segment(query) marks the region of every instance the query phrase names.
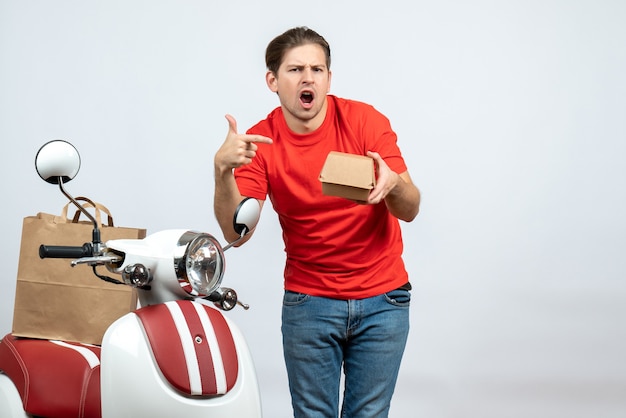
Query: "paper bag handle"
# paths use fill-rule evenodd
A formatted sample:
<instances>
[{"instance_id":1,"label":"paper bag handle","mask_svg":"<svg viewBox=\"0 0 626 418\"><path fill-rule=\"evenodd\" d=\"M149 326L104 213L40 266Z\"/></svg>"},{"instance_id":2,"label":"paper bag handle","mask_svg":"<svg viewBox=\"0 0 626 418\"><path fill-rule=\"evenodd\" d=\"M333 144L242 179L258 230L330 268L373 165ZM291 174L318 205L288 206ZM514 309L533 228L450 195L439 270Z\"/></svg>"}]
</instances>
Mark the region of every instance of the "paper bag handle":
<instances>
[{"instance_id":1,"label":"paper bag handle","mask_svg":"<svg viewBox=\"0 0 626 418\"><path fill-rule=\"evenodd\" d=\"M74 200L86 202L82 204L82 208L93 208L95 213L95 218L97 223L99 227L102 227L101 212L104 212L107 216L107 226L112 227L114 226L113 218L108 208L101 204L93 201L86 197L79 196ZM67 217L68 209L72 202L68 202L62 209L61 217L67 221L68 219ZM78 223L80 217L83 212L77 209L72 219L72 223Z\"/></svg>"}]
</instances>

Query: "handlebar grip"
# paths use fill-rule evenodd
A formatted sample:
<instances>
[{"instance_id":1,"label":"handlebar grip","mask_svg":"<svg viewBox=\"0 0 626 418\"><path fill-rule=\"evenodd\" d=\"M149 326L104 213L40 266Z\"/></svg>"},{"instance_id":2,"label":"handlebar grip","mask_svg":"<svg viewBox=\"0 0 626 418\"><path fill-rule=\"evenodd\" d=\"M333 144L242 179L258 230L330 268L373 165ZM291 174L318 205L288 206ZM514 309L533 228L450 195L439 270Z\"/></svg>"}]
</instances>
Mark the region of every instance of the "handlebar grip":
<instances>
[{"instance_id":1,"label":"handlebar grip","mask_svg":"<svg viewBox=\"0 0 626 418\"><path fill-rule=\"evenodd\" d=\"M68 258L75 259L84 257L88 257L93 255L93 246L89 243L84 243L81 247L75 246L64 246L44 245L40 245L39 250L39 254L40 258Z\"/></svg>"}]
</instances>

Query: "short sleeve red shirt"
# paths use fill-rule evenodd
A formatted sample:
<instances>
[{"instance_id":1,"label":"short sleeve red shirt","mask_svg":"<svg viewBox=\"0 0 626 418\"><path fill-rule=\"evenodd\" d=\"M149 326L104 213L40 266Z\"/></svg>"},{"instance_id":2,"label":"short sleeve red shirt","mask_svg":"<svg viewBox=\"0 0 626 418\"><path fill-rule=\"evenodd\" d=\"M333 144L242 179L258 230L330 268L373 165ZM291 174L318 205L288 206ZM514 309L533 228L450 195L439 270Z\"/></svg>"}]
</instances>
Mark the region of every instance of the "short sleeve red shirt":
<instances>
[{"instance_id":1,"label":"short sleeve red shirt","mask_svg":"<svg viewBox=\"0 0 626 418\"><path fill-rule=\"evenodd\" d=\"M320 296L342 299L355 299L375 296L397 288L409 280L402 258L403 246L399 221L389 213L384 202L376 205L360 205L346 199L323 195L319 175L328 153L334 151L363 155L370 151L378 152L393 172L404 173L407 169L388 119L370 105L329 95L327 113L323 124L314 132L302 135L295 133L288 128L280 107L271 112L265 119L249 129L248 133L260 134L274 139L272 144L258 144L257 154L252 163L235 170L235 176L241 195L264 200L269 196L282 228L286 255L286 264L284 273L285 289Z\"/></svg>"}]
</instances>

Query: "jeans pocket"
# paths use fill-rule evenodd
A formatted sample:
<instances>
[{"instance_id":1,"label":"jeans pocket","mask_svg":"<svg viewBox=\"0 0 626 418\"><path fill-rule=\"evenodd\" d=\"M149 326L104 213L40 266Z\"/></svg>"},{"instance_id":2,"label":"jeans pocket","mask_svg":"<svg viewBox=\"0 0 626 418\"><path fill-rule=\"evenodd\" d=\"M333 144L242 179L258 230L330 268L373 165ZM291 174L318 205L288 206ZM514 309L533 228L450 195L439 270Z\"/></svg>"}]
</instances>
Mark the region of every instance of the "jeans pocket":
<instances>
[{"instance_id":1,"label":"jeans pocket","mask_svg":"<svg viewBox=\"0 0 626 418\"><path fill-rule=\"evenodd\" d=\"M309 295L290 291L285 291L283 299L283 306L296 306L304 303L309 297Z\"/></svg>"},{"instance_id":2,"label":"jeans pocket","mask_svg":"<svg viewBox=\"0 0 626 418\"><path fill-rule=\"evenodd\" d=\"M402 307L406 307L410 306L411 296L410 291L402 289L396 289L391 291L384 294L386 301L391 304L395 306Z\"/></svg>"}]
</instances>

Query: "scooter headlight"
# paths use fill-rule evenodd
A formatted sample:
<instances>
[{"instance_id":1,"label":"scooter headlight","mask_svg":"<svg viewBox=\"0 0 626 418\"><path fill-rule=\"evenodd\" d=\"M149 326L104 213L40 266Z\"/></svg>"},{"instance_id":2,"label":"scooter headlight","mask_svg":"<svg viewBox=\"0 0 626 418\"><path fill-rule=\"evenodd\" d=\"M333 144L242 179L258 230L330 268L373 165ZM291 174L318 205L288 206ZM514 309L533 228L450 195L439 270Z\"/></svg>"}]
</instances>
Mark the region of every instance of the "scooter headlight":
<instances>
[{"instance_id":1,"label":"scooter headlight","mask_svg":"<svg viewBox=\"0 0 626 418\"><path fill-rule=\"evenodd\" d=\"M210 234L189 231L183 234L178 241L178 247L174 262L177 278L181 287L188 293L195 297L202 297L207 296L217 289L221 284L224 272L224 256L222 247L216 239Z\"/></svg>"}]
</instances>

